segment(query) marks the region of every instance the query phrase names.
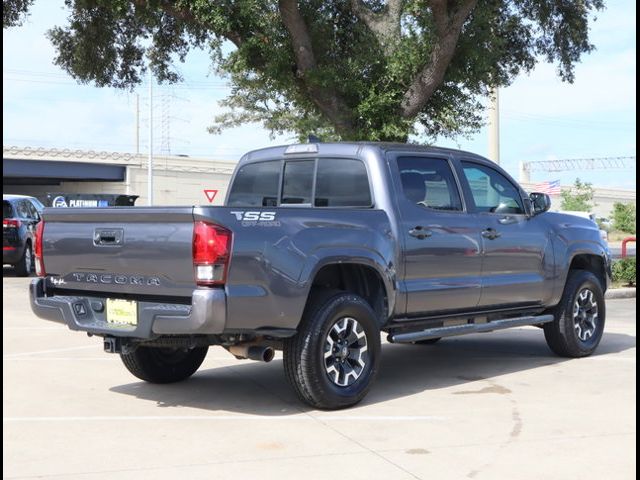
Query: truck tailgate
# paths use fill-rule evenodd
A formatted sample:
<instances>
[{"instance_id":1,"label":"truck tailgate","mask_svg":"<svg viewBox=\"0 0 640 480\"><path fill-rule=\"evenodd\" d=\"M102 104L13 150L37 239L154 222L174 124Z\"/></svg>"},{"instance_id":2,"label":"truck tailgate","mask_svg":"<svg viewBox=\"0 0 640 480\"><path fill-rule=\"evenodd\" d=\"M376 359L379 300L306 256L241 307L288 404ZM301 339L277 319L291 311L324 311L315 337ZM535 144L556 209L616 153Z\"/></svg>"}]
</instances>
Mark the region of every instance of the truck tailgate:
<instances>
[{"instance_id":1,"label":"truck tailgate","mask_svg":"<svg viewBox=\"0 0 640 480\"><path fill-rule=\"evenodd\" d=\"M193 232L193 207L118 207L97 209L45 209L44 216L43 255L47 274L56 288L110 293L190 297L195 286L192 254Z\"/></svg>"}]
</instances>

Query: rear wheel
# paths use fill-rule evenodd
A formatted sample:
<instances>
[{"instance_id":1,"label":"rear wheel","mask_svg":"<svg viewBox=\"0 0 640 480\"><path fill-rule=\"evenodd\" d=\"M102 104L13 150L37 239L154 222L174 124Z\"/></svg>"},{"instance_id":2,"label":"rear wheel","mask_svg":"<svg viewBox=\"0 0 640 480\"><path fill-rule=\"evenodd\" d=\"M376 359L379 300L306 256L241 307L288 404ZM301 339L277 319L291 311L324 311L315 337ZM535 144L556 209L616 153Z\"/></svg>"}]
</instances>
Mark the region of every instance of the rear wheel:
<instances>
[{"instance_id":1,"label":"rear wheel","mask_svg":"<svg viewBox=\"0 0 640 480\"><path fill-rule=\"evenodd\" d=\"M600 282L592 273L584 270L572 270L569 274L561 301L552 311L555 317L554 321L544 325L544 334L549 347L556 354L567 357L581 357L590 355L597 347L602 337L605 323L605 305L604 296Z\"/></svg>"},{"instance_id":2,"label":"rear wheel","mask_svg":"<svg viewBox=\"0 0 640 480\"><path fill-rule=\"evenodd\" d=\"M33 271L34 261L31 244L27 242L24 249L23 254L19 262L15 266L17 276L29 276Z\"/></svg>"},{"instance_id":3,"label":"rear wheel","mask_svg":"<svg viewBox=\"0 0 640 480\"><path fill-rule=\"evenodd\" d=\"M287 378L302 401L316 408L329 409L344 408L358 403L367 393L377 373L380 355L380 331L375 314L368 303L358 295L337 291L316 293L305 311L297 335L285 341L284 348L284 364Z\"/></svg>"},{"instance_id":4,"label":"rear wheel","mask_svg":"<svg viewBox=\"0 0 640 480\"><path fill-rule=\"evenodd\" d=\"M125 366L133 375L142 380L152 383L171 383L183 380L194 374L203 362L209 347L199 347L191 349L175 348L146 347L141 346L129 353L121 353L120 357Z\"/></svg>"}]
</instances>

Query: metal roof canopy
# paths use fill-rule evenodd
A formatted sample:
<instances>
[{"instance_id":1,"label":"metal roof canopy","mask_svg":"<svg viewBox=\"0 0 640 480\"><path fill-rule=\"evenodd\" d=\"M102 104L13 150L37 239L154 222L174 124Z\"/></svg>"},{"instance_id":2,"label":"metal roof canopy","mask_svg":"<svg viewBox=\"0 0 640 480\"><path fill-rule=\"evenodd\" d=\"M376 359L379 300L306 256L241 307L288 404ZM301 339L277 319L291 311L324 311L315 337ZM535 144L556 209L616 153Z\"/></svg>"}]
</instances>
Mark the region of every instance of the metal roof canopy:
<instances>
[{"instance_id":1,"label":"metal roof canopy","mask_svg":"<svg viewBox=\"0 0 640 480\"><path fill-rule=\"evenodd\" d=\"M126 167L121 165L109 165L80 162L54 161L7 159L3 159L3 184L26 184L30 183L41 184L58 183L62 181L105 181L116 182L125 180Z\"/></svg>"}]
</instances>

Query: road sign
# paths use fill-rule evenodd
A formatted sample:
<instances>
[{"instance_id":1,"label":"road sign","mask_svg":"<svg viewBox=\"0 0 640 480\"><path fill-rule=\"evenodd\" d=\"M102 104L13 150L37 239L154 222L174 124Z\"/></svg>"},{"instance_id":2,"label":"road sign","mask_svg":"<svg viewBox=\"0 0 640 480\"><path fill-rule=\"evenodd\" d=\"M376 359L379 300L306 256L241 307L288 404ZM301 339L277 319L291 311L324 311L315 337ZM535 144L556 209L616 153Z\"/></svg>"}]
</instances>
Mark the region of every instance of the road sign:
<instances>
[{"instance_id":1,"label":"road sign","mask_svg":"<svg viewBox=\"0 0 640 480\"><path fill-rule=\"evenodd\" d=\"M214 201L214 200L218 192L218 190L210 189L205 189L204 192L205 195L210 204L211 203Z\"/></svg>"}]
</instances>

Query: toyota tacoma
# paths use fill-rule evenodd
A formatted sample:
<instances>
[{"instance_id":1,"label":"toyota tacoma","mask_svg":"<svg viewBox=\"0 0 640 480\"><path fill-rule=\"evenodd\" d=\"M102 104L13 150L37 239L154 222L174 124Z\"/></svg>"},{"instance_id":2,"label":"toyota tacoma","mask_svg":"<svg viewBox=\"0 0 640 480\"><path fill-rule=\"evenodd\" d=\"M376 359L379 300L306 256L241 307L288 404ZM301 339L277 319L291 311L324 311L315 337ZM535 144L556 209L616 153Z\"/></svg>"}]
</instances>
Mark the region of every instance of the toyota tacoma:
<instances>
[{"instance_id":1,"label":"toyota tacoma","mask_svg":"<svg viewBox=\"0 0 640 480\"><path fill-rule=\"evenodd\" d=\"M38 227L35 249L37 277L30 285L31 307L38 316L102 338L105 351L119 354L127 370L146 382L163 383L182 381L196 372L211 345L220 345L237 357L270 362L276 350L282 350L285 375L300 399L316 408L333 409L354 405L366 395L378 372L381 358L381 331L391 343L432 344L444 337L530 325L540 327L551 350L562 357L582 357L593 353L601 339L605 323L604 293L610 281L610 254L594 222L574 216L549 212L550 198L542 193L527 194L501 167L477 155L455 150L399 144L355 143L313 143L260 149L243 155L234 173L224 206L192 207L128 207L96 209L46 209Z\"/></svg>"}]
</instances>

